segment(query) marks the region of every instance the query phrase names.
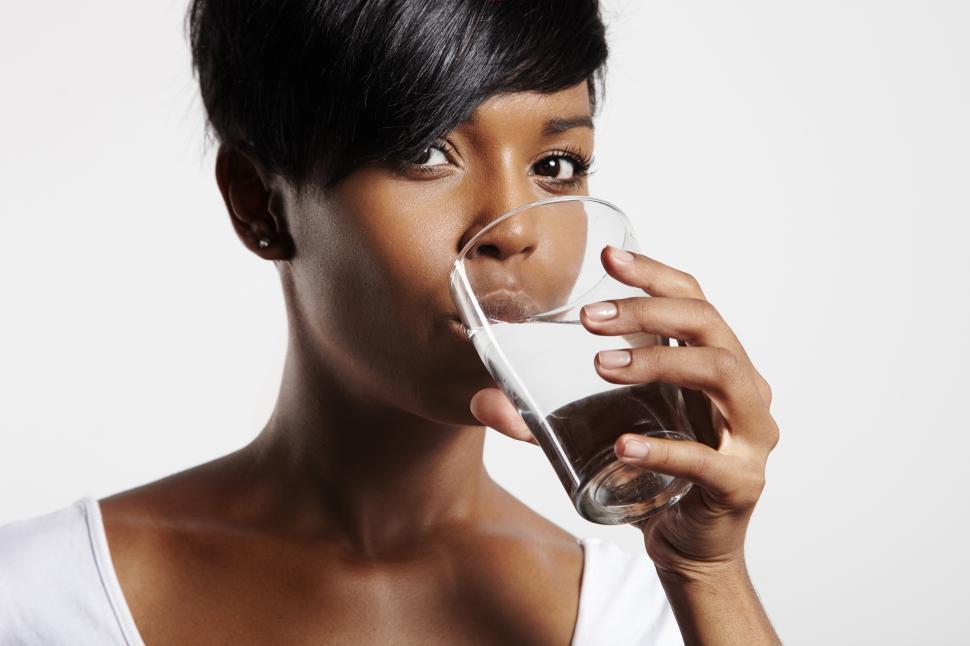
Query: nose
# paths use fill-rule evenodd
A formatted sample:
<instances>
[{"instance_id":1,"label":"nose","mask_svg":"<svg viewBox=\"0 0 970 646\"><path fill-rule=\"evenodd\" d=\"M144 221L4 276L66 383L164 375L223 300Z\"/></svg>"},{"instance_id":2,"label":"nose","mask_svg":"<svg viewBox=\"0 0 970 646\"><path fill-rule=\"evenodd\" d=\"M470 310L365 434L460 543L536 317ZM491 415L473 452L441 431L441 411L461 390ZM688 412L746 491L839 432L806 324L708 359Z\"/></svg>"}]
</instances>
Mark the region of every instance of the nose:
<instances>
[{"instance_id":1,"label":"nose","mask_svg":"<svg viewBox=\"0 0 970 646\"><path fill-rule=\"evenodd\" d=\"M519 217L514 215L493 227L479 237L465 257L469 259L488 257L496 260L503 261L518 255L526 257L534 251L538 243L538 237L535 220L526 213Z\"/></svg>"},{"instance_id":2,"label":"nose","mask_svg":"<svg viewBox=\"0 0 970 646\"><path fill-rule=\"evenodd\" d=\"M503 261L518 255L526 257L536 249L540 238L539 224L533 214L526 212L512 216L490 228L476 240L474 245L465 256L469 259L486 257ZM508 179L500 180L496 178L475 197L472 224L464 233L459 243L459 252L478 234L501 216L514 208L539 198L535 186L530 183Z\"/></svg>"}]
</instances>

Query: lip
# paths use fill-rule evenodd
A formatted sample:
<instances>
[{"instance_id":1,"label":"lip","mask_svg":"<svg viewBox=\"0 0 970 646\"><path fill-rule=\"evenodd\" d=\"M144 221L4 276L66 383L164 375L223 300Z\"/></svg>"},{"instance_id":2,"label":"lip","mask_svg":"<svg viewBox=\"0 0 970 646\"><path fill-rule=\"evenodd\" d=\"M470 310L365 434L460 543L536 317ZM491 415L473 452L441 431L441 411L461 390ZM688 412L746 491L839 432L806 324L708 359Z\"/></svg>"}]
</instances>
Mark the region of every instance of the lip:
<instances>
[{"instance_id":1,"label":"lip","mask_svg":"<svg viewBox=\"0 0 970 646\"><path fill-rule=\"evenodd\" d=\"M458 318L450 317L447 320L449 330L458 337L461 341L470 342L470 340L467 335L467 330L463 323Z\"/></svg>"},{"instance_id":2,"label":"lip","mask_svg":"<svg viewBox=\"0 0 970 646\"><path fill-rule=\"evenodd\" d=\"M480 305L483 311L490 320L497 321L515 321L528 318L540 313L540 309L536 301L523 291L516 291L503 289L494 291L478 299Z\"/></svg>"}]
</instances>

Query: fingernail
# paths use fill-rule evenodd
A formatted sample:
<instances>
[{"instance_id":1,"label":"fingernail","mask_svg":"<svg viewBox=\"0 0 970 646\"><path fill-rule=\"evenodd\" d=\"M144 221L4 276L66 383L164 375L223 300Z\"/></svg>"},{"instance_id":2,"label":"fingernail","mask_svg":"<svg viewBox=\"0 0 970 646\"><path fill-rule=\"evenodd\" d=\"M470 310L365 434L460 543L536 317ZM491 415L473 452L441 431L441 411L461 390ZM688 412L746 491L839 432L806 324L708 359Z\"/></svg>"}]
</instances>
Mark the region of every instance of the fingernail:
<instances>
[{"instance_id":1,"label":"fingernail","mask_svg":"<svg viewBox=\"0 0 970 646\"><path fill-rule=\"evenodd\" d=\"M635 439L626 439L621 444L621 457L639 459L646 457L649 452L649 445L643 441Z\"/></svg>"},{"instance_id":2,"label":"fingernail","mask_svg":"<svg viewBox=\"0 0 970 646\"><path fill-rule=\"evenodd\" d=\"M620 262L629 262L634 260L634 256L630 253L624 250L620 249L616 247L610 246L610 253L612 257L616 260Z\"/></svg>"},{"instance_id":3,"label":"fingernail","mask_svg":"<svg viewBox=\"0 0 970 646\"><path fill-rule=\"evenodd\" d=\"M617 313L617 308L615 304L611 302L600 302L598 303L590 304L583 307L583 309L589 318L599 321L613 318Z\"/></svg>"},{"instance_id":4,"label":"fingernail","mask_svg":"<svg viewBox=\"0 0 970 646\"><path fill-rule=\"evenodd\" d=\"M608 368L616 368L625 366L631 363L632 357L628 350L613 350L611 351L602 351L597 354L597 359L601 366Z\"/></svg>"}]
</instances>

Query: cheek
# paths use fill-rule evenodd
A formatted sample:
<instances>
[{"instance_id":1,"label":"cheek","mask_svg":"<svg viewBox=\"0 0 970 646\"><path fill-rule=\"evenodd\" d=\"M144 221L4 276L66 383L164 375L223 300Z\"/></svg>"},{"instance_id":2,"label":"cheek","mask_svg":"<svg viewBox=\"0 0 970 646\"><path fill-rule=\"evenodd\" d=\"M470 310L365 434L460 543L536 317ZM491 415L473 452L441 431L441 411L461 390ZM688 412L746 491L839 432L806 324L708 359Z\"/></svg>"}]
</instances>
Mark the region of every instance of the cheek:
<instances>
[{"instance_id":1,"label":"cheek","mask_svg":"<svg viewBox=\"0 0 970 646\"><path fill-rule=\"evenodd\" d=\"M421 416L454 423L475 424L475 420L468 417L467 402L476 391L493 383L470 343L458 337L443 319L457 310L451 299L447 281L460 235L459 212L452 206L411 191L404 194L389 189L378 179L345 188L339 203L331 203L329 212L305 219L302 229L294 269L303 328L307 328L320 363L352 388Z\"/></svg>"},{"instance_id":2,"label":"cheek","mask_svg":"<svg viewBox=\"0 0 970 646\"><path fill-rule=\"evenodd\" d=\"M383 389L388 396L416 387L440 371L431 367L437 362L444 328L443 317L454 310L446 281L454 256L451 229L421 219L423 210L389 199L377 199L381 192L372 190L342 202L340 210L314 217L315 222L328 221L326 225L302 229L297 292L306 321L328 365L341 365L343 374L367 383L368 390Z\"/></svg>"},{"instance_id":3,"label":"cheek","mask_svg":"<svg viewBox=\"0 0 970 646\"><path fill-rule=\"evenodd\" d=\"M415 189L413 182L407 183L379 177L370 177L367 190L360 193L353 206L354 234L361 256L366 256L368 265L364 270L371 287L380 294L387 309L401 313L404 320L429 320L455 310L450 301L447 282L452 263L457 253L455 246L460 236L460 216L448 203Z\"/></svg>"},{"instance_id":4,"label":"cheek","mask_svg":"<svg viewBox=\"0 0 970 646\"><path fill-rule=\"evenodd\" d=\"M348 384L374 398L421 417L447 423L468 425L478 423L468 414L468 402L476 391L493 383L470 342L459 341L443 320L445 313L454 309L446 286L448 262L442 268L428 262L426 252L431 253L427 238L410 241L405 238L395 238L401 244L389 244L384 235L369 238L361 232L351 253L339 252L340 264L333 263L333 278L323 281L317 297L323 305L315 316L325 365L335 367Z\"/></svg>"},{"instance_id":5,"label":"cheek","mask_svg":"<svg viewBox=\"0 0 970 646\"><path fill-rule=\"evenodd\" d=\"M454 308L451 304L447 281L454 255L451 251L451 237L447 226L434 227L403 210L390 213L370 212L361 223L359 246L360 256L367 259L360 269L362 275L366 277L368 292L377 295L380 301L373 306L384 308L384 316L392 319L405 330L409 329L417 333Z\"/></svg>"}]
</instances>

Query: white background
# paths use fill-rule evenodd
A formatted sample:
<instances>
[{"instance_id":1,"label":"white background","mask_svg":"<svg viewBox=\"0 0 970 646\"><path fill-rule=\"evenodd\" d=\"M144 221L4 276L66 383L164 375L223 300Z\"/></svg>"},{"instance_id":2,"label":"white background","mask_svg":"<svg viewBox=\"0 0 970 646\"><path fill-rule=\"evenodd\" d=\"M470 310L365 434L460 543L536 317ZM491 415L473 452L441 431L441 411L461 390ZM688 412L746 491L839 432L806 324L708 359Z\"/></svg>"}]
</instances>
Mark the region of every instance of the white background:
<instances>
[{"instance_id":1,"label":"white background","mask_svg":"<svg viewBox=\"0 0 970 646\"><path fill-rule=\"evenodd\" d=\"M962 489L968 446L967 396L970 167L970 3L940 1L652 2L607 3L612 51L605 111L599 121L593 193L615 202L631 214L649 255L695 275L774 389L781 442L769 460L766 490L751 523L747 545L750 573L771 618L787 644L952 644L967 639L968 525ZM285 345L283 305L275 269L244 249L229 226L202 137L202 113L181 28L184 1L6 4L0 12L0 282L0 521L50 511L85 494L103 496L211 459L247 443L264 424L274 403ZM606 537L633 551L644 549L637 529L587 524L575 514L541 451L489 432L486 459L490 473L526 502L573 533Z\"/></svg>"}]
</instances>

